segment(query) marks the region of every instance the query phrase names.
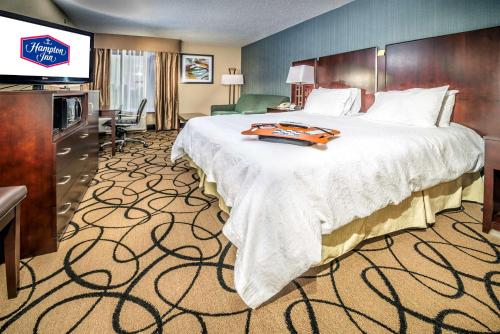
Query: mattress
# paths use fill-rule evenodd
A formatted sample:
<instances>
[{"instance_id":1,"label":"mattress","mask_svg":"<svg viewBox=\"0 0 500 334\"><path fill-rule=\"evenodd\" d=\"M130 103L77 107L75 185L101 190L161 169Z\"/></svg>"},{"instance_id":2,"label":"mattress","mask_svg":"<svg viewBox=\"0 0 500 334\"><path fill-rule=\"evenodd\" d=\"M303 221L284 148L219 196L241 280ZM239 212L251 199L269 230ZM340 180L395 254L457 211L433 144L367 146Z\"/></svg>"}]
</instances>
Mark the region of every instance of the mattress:
<instances>
[{"instance_id":1,"label":"mattress","mask_svg":"<svg viewBox=\"0 0 500 334\"><path fill-rule=\"evenodd\" d=\"M365 218L387 206L400 204L414 193L457 179L466 173L479 171L483 163L483 143L481 138L470 129L454 124L448 128L416 128L373 123L360 117L340 118L296 113L204 117L191 120L180 133L172 149L172 160L188 155L204 172L208 181L216 184L218 192L226 205L232 208L230 216L223 229L224 234L238 248L235 266L235 286L242 299L251 307L256 307L279 291L289 282L323 260L323 237L356 220ZM297 146L262 142L250 137L241 136L240 132L250 127L251 122L293 121L341 130L342 135L322 148Z\"/></svg>"}]
</instances>

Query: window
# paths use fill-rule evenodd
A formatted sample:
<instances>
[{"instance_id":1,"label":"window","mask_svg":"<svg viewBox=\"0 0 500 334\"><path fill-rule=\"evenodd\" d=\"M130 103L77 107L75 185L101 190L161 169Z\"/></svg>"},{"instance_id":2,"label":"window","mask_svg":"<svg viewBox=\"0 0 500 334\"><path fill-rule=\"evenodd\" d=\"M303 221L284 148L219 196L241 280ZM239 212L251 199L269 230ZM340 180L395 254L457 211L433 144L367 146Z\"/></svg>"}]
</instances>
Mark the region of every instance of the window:
<instances>
[{"instance_id":1,"label":"window","mask_svg":"<svg viewBox=\"0 0 500 334\"><path fill-rule=\"evenodd\" d=\"M148 101L145 108L145 112L154 112L155 90L155 52L124 50L111 50L110 71L110 102L111 106L116 108L120 107L123 112L134 112L138 109L140 102L143 98L147 98Z\"/></svg>"}]
</instances>

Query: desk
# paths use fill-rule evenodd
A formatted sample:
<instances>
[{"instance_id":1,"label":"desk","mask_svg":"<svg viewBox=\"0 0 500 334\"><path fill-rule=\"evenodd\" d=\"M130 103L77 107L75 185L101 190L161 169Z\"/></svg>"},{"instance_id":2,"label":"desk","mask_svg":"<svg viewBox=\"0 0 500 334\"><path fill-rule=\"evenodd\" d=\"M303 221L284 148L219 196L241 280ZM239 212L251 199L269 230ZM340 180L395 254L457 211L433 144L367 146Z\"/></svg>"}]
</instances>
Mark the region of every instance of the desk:
<instances>
[{"instance_id":1,"label":"desk","mask_svg":"<svg viewBox=\"0 0 500 334\"><path fill-rule=\"evenodd\" d=\"M114 156L116 152L116 148L115 144L116 138L116 115L122 110L107 107L103 107L103 108L99 110L99 117L102 117L111 118L111 144L112 156Z\"/></svg>"}]
</instances>

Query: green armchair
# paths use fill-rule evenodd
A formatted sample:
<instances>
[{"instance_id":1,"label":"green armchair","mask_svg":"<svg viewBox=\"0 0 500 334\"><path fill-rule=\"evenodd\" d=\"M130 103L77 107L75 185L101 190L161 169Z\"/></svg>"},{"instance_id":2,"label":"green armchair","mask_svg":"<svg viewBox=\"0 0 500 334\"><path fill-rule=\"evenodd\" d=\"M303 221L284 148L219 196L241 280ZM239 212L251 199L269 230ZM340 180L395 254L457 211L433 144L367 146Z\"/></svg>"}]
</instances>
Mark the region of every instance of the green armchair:
<instances>
[{"instance_id":1,"label":"green armchair","mask_svg":"<svg viewBox=\"0 0 500 334\"><path fill-rule=\"evenodd\" d=\"M289 102L289 98L285 96L271 95L251 94L247 94L241 96L236 104L216 105L211 106L211 116L219 115L240 114L257 114L266 113L268 107L276 106L284 102Z\"/></svg>"}]
</instances>

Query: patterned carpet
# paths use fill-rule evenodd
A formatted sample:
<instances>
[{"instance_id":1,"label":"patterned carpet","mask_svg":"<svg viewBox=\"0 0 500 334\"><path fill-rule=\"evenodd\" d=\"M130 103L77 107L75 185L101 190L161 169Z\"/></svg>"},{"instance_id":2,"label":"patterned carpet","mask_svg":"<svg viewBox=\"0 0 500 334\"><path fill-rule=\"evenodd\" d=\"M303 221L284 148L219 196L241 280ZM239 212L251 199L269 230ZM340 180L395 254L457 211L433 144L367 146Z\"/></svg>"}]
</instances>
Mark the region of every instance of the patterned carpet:
<instances>
[{"instance_id":1,"label":"patterned carpet","mask_svg":"<svg viewBox=\"0 0 500 334\"><path fill-rule=\"evenodd\" d=\"M257 310L248 309L235 292L233 285L234 248L220 232L225 219L214 198L206 196L199 190L197 176L184 161L170 162L170 148L176 132L149 132L142 136L152 145L146 149L139 145L132 145L112 158L109 151L102 152L100 170L66 233L57 253L24 260L21 272L21 290L18 299L7 301L3 264L0 268L0 332L13 333L200 333L443 333L500 332L500 258L498 239L480 233L481 205L465 202L463 210L441 214L435 226L426 230L411 230L367 243L340 259L310 272L293 282L275 298Z\"/></svg>"}]
</instances>

